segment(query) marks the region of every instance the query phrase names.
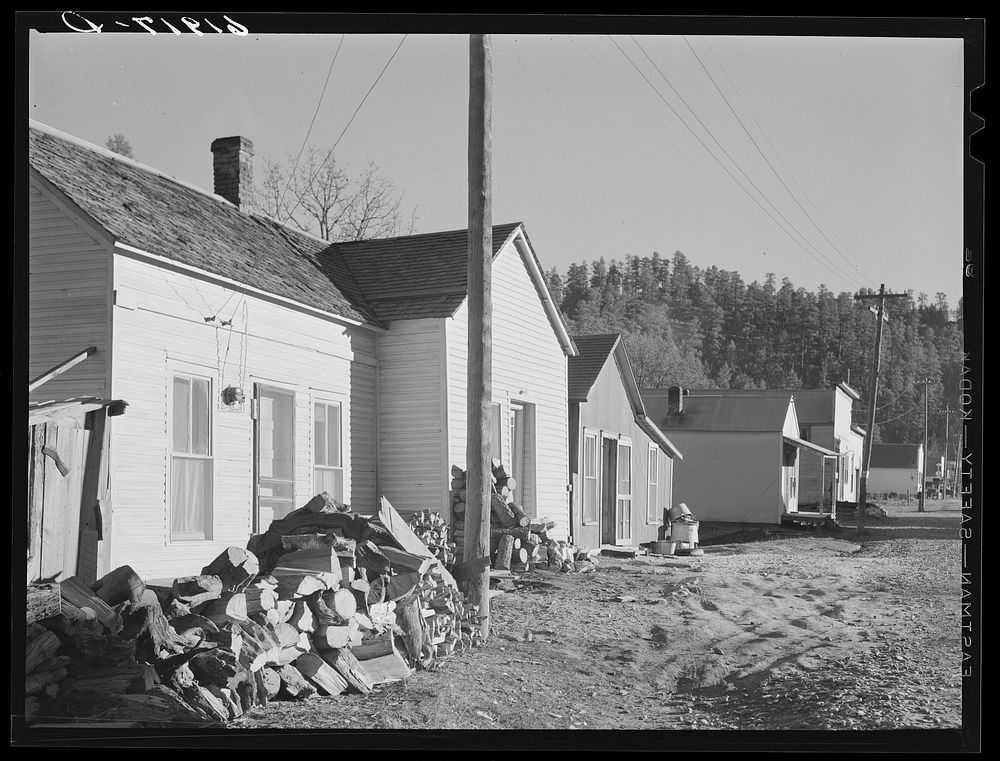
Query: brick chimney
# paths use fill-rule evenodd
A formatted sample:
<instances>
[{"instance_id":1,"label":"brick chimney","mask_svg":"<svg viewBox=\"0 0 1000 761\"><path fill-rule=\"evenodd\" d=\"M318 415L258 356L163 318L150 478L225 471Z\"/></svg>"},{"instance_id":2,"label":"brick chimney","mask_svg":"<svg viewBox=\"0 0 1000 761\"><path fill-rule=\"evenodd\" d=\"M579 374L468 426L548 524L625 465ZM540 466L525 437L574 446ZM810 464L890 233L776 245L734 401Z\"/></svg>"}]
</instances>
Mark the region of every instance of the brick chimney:
<instances>
[{"instance_id":1,"label":"brick chimney","mask_svg":"<svg viewBox=\"0 0 1000 761\"><path fill-rule=\"evenodd\" d=\"M214 157L213 163L214 171L214 192L231 202L243 211L248 210L252 204L253 194L253 166L254 152L253 143L245 137L234 136L215 139L210 147Z\"/></svg>"}]
</instances>

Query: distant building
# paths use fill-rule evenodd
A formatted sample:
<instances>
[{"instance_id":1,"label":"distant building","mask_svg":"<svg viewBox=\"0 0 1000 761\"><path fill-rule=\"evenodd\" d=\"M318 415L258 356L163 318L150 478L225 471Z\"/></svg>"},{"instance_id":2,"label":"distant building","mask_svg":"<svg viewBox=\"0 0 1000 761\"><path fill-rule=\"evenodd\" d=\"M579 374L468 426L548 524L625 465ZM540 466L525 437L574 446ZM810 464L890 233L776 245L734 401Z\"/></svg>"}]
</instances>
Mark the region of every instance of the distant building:
<instances>
[{"instance_id":1,"label":"distant building","mask_svg":"<svg viewBox=\"0 0 1000 761\"><path fill-rule=\"evenodd\" d=\"M921 444L872 444L870 466L867 488L870 496L887 494L914 495L920 490L923 472L923 449Z\"/></svg>"},{"instance_id":2,"label":"distant building","mask_svg":"<svg viewBox=\"0 0 1000 761\"><path fill-rule=\"evenodd\" d=\"M837 457L835 452L802 439L793 394L778 392L768 393L708 390L685 391L677 387L644 390L642 394L649 416L684 454L684 460L675 464L674 503L684 502L699 520L725 522L776 524L800 512L799 475L800 451L808 450L822 456Z\"/></svg>"}]
</instances>

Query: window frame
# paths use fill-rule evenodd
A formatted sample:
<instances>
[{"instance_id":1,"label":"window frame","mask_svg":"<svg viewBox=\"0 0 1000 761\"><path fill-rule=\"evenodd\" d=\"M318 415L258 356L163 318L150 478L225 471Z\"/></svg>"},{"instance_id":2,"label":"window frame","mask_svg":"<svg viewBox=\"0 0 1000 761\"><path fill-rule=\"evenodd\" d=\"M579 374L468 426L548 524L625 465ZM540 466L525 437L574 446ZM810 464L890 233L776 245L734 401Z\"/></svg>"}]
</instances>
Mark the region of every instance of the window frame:
<instances>
[{"instance_id":1,"label":"window frame","mask_svg":"<svg viewBox=\"0 0 1000 761\"><path fill-rule=\"evenodd\" d=\"M650 442L647 454L647 494L646 525L652 525L657 523L657 516L660 492L660 449L658 445Z\"/></svg>"},{"instance_id":2,"label":"window frame","mask_svg":"<svg viewBox=\"0 0 1000 761\"><path fill-rule=\"evenodd\" d=\"M621 529L620 536L616 525L616 534L622 541L631 540L633 533L631 510L634 498L634 471L632 459L633 449L633 442L629 437L619 436L617 440L615 485L616 501L616 517L619 521ZM622 480L620 476L621 470L623 448L627 448L629 454L625 460L628 465L628 485L629 489L628 493L620 491ZM627 503L627 510L625 510L625 503ZM624 532L627 526L628 532Z\"/></svg>"},{"instance_id":3,"label":"window frame","mask_svg":"<svg viewBox=\"0 0 1000 761\"><path fill-rule=\"evenodd\" d=\"M314 493L319 493L316 478L317 471L324 472L334 472L339 470L342 492L339 496L334 494L329 495L340 502L345 502L347 489L344 438L344 404L342 400L324 397L312 397L312 484ZM329 416L328 407L336 407L339 411L338 419L339 427L338 436L340 465L318 464L316 461L319 449L316 434L316 409L321 406L324 408L326 417L324 421L324 427L326 434L324 445L329 441Z\"/></svg>"},{"instance_id":4,"label":"window frame","mask_svg":"<svg viewBox=\"0 0 1000 761\"><path fill-rule=\"evenodd\" d=\"M580 469L582 485L581 498L581 525L599 525L600 509L601 493L600 486L601 464L601 442L602 438L599 431L584 428L583 432L582 453L581 452L582 465ZM586 445L588 438L594 440L594 472L592 476L587 476L587 468ZM593 517L588 520L588 509L591 507L587 498L587 479L592 479L594 483Z\"/></svg>"},{"instance_id":5,"label":"window frame","mask_svg":"<svg viewBox=\"0 0 1000 761\"><path fill-rule=\"evenodd\" d=\"M167 410L167 469L165 483L166 509L165 531L167 544L182 544L186 546L198 543L213 543L216 532L216 467L214 450L216 417L214 408L215 378L205 370L196 367L172 366L167 372L169 387ZM199 535L175 534L173 530L174 502L173 477L175 460L196 461L208 463L209 477L207 514L204 518L204 531ZM188 403L189 415L188 423L190 447L193 416L194 380L207 382L207 454L175 451L175 416L176 408L175 385L178 378L189 381Z\"/></svg>"}]
</instances>

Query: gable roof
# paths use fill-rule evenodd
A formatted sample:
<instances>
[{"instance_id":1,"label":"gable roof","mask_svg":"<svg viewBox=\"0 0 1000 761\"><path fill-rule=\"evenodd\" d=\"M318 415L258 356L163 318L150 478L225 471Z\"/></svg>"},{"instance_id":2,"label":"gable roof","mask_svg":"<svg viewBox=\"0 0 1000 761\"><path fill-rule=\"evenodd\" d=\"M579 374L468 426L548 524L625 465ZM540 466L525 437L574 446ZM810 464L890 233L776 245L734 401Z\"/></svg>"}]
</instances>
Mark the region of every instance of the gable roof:
<instances>
[{"instance_id":1,"label":"gable roof","mask_svg":"<svg viewBox=\"0 0 1000 761\"><path fill-rule=\"evenodd\" d=\"M578 350L578 356L570 358L568 362L568 398L570 402L585 402L600 372L620 339L620 334L608 334L576 335L571 337Z\"/></svg>"},{"instance_id":2,"label":"gable roof","mask_svg":"<svg viewBox=\"0 0 1000 761\"><path fill-rule=\"evenodd\" d=\"M758 432L782 432L789 408L791 393L754 394L750 393L736 394L731 390L720 393L715 390L692 390L683 398L683 412L676 421L667 421L667 389L645 389L641 392L649 415L658 426L665 430L699 431Z\"/></svg>"},{"instance_id":3,"label":"gable roof","mask_svg":"<svg viewBox=\"0 0 1000 761\"><path fill-rule=\"evenodd\" d=\"M232 280L360 323L379 324L373 312L368 308L350 274L318 256L329 243L288 228L263 215L245 213L225 199L165 175L156 170L36 122L29 123L29 161L32 168L114 238L116 242L228 278Z\"/></svg>"},{"instance_id":4,"label":"gable roof","mask_svg":"<svg viewBox=\"0 0 1000 761\"><path fill-rule=\"evenodd\" d=\"M919 444L872 444L870 459L870 467L885 468L920 469L921 465L920 458L921 447Z\"/></svg>"},{"instance_id":5,"label":"gable roof","mask_svg":"<svg viewBox=\"0 0 1000 761\"><path fill-rule=\"evenodd\" d=\"M648 416L631 365L624 342L620 334L608 334L573 335L572 340L579 353L568 360L569 403L586 402L593 385L610 356L614 355L618 370L637 425L669 456L683 459L681 452L654 423Z\"/></svg>"},{"instance_id":6,"label":"gable roof","mask_svg":"<svg viewBox=\"0 0 1000 761\"><path fill-rule=\"evenodd\" d=\"M452 316L467 296L468 230L461 229L449 231L361 241L332 243L323 253L321 259L350 273L371 309L380 321ZM493 226L493 255L496 256L517 229L520 223Z\"/></svg>"}]
</instances>

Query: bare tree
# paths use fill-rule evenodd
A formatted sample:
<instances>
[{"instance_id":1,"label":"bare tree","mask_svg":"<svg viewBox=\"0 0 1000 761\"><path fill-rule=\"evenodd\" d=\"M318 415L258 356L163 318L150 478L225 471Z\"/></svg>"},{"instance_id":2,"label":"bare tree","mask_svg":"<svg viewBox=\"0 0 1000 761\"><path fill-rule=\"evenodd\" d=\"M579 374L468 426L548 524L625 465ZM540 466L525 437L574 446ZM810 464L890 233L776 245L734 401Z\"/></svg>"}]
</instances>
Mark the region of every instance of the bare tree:
<instances>
[{"instance_id":1,"label":"bare tree","mask_svg":"<svg viewBox=\"0 0 1000 761\"><path fill-rule=\"evenodd\" d=\"M122 133L115 133L106 139L106 148L114 152L129 158L133 158L133 150L131 145Z\"/></svg>"},{"instance_id":2,"label":"bare tree","mask_svg":"<svg viewBox=\"0 0 1000 761\"><path fill-rule=\"evenodd\" d=\"M402 210L402 193L398 192L391 181L379 175L377 168L372 162L358 178L351 178L346 169L340 166L323 151L310 147L304 152L297 165L291 155L280 161L269 158L264 160L264 170L257 188L257 204L261 211L282 222L330 241L347 241L410 234L415 228L415 209L407 220Z\"/></svg>"}]
</instances>

